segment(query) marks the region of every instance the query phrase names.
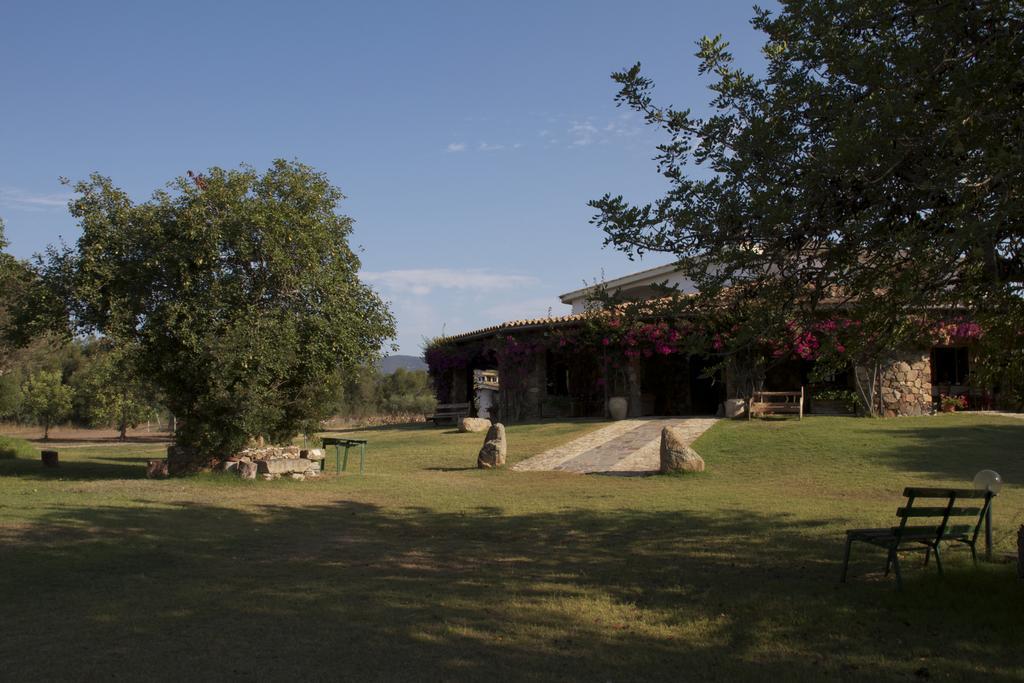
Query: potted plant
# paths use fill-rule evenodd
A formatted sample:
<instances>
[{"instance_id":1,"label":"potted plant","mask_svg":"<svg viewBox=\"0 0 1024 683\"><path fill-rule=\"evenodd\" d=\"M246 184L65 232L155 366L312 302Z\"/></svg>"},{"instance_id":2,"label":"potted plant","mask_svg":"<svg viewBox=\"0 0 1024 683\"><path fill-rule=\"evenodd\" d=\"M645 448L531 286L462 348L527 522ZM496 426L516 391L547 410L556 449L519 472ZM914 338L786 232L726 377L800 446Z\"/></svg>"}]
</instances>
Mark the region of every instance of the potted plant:
<instances>
[{"instance_id":1,"label":"potted plant","mask_svg":"<svg viewBox=\"0 0 1024 683\"><path fill-rule=\"evenodd\" d=\"M847 389L826 389L821 391L817 391L813 393L812 413L824 415L847 415L855 413L859 404L859 399L854 391Z\"/></svg>"},{"instance_id":2,"label":"potted plant","mask_svg":"<svg viewBox=\"0 0 1024 683\"><path fill-rule=\"evenodd\" d=\"M950 413L967 408L967 400L966 396L957 396L942 394L940 396L940 406L942 412Z\"/></svg>"}]
</instances>

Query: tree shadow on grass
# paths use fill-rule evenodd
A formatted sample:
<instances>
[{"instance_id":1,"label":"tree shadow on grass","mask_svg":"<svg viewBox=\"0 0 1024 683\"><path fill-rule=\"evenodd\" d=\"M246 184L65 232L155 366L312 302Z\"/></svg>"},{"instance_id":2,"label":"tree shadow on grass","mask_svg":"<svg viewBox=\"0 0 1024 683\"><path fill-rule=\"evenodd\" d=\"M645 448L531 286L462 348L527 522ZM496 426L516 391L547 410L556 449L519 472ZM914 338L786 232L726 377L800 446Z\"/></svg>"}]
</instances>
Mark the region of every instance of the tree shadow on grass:
<instances>
[{"instance_id":1,"label":"tree shadow on grass","mask_svg":"<svg viewBox=\"0 0 1024 683\"><path fill-rule=\"evenodd\" d=\"M1024 424L978 423L974 424L922 426L891 431L892 447L870 455L889 467L915 472L927 472L944 479L961 480L968 487L976 472L982 469L994 469L1008 482L1024 482Z\"/></svg>"},{"instance_id":2,"label":"tree shadow on grass","mask_svg":"<svg viewBox=\"0 0 1024 683\"><path fill-rule=\"evenodd\" d=\"M978 660L986 662L986 680L1010 680L1021 661L1013 642L1019 588L987 572L955 572L947 583L908 569L907 591L897 595L890 584L864 581L837 586L839 544L814 533L824 523L736 510L717 514L578 510L512 515L495 506L450 513L420 507L391 512L353 501L305 508L269 506L248 510L186 503L161 506L141 501L121 507L58 507L30 529L9 532L0 547L0 589L8 634L0 643L0 657L12 678L183 677L208 679L497 680L593 680L736 679L907 678L924 663L933 676L970 677Z\"/></svg>"},{"instance_id":3,"label":"tree shadow on grass","mask_svg":"<svg viewBox=\"0 0 1024 683\"><path fill-rule=\"evenodd\" d=\"M396 424L356 427L335 427L322 429L317 434L328 435L361 432L361 433L370 432L421 431L429 431L440 428L429 423L404 423L400 424Z\"/></svg>"},{"instance_id":4,"label":"tree shadow on grass","mask_svg":"<svg viewBox=\"0 0 1024 683\"><path fill-rule=\"evenodd\" d=\"M82 460L63 458L57 468L44 467L39 459L14 458L0 460L0 477L15 477L36 480L91 480L114 479L137 479L145 477L145 468L141 464L152 458L132 457L117 458L98 457Z\"/></svg>"}]
</instances>

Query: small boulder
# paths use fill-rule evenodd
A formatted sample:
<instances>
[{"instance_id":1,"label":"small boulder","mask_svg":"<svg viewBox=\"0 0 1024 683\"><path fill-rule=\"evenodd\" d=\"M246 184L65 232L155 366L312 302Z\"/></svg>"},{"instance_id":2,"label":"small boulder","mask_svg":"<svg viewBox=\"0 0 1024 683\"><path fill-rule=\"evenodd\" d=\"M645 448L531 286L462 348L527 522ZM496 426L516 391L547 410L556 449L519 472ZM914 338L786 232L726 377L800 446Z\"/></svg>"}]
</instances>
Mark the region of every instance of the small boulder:
<instances>
[{"instance_id":1,"label":"small boulder","mask_svg":"<svg viewBox=\"0 0 1024 683\"><path fill-rule=\"evenodd\" d=\"M312 461L320 461L325 459L325 454L323 449L317 448L312 449L305 449L300 452L300 457Z\"/></svg>"},{"instance_id":2,"label":"small boulder","mask_svg":"<svg viewBox=\"0 0 1024 683\"><path fill-rule=\"evenodd\" d=\"M258 470L258 466L256 462L250 461L240 461L235 471L241 479L255 480Z\"/></svg>"},{"instance_id":3,"label":"small boulder","mask_svg":"<svg viewBox=\"0 0 1024 683\"><path fill-rule=\"evenodd\" d=\"M504 466L506 461L507 444L504 425L499 422L490 427L487 433L484 444L479 453L477 463L478 468L487 469L498 468Z\"/></svg>"},{"instance_id":4,"label":"small boulder","mask_svg":"<svg viewBox=\"0 0 1024 683\"><path fill-rule=\"evenodd\" d=\"M168 461L165 459L156 459L147 461L146 477L151 479L156 478L166 478L169 476Z\"/></svg>"},{"instance_id":5,"label":"small boulder","mask_svg":"<svg viewBox=\"0 0 1024 683\"><path fill-rule=\"evenodd\" d=\"M665 427L662 431L660 454L660 472L664 474L674 472L702 472L705 468L705 463L701 456L686 444L682 433L672 427Z\"/></svg>"},{"instance_id":6,"label":"small boulder","mask_svg":"<svg viewBox=\"0 0 1024 683\"><path fill-rule=\"evenodd\" d=\"M459 432L481 432L491 428L492 424L490 420L485 418L469 417L464 417L460 419L458 427Z\"/></svg>"}]
</instances>

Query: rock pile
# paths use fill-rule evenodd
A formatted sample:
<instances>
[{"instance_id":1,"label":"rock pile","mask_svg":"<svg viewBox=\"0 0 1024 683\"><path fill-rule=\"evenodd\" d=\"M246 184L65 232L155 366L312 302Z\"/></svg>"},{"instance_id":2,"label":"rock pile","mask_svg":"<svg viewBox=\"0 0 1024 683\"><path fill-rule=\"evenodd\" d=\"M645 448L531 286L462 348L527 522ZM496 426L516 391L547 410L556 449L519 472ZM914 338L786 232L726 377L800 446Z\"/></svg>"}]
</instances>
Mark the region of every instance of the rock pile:
<instances>
[{"instance_id":1,"label":"rock pile","mask_svg":"<svg viewBox=\"0 0 1024 683\"><path fill-rule=\"evenodd\" d=\"M200 467L194 465L195 459L192 451L173 444L167 448L167 460L150 460L147 464L147 478L165 478L170 475L215 469L233 473L245 479L254 479L258 476L266 480L277 479L283 476L298 480L320 475L321 462L327 457L321 448L303 449L297 446L265 446L256 441L256 444L222 460L214 459L206 462Z\"/></svg>"},{"instance_id":2,"label":"rock pile","mask_svg":"<svg viewBox=\"0 0 1024 683\"><path fill-rule=\"evenodd\" d=\"M254 479L258 476L266 480L277 479L283 476L298 480L318 476L320 472L321 461L326 458L323 449L301 449L297 446L265 446L246 449L225 459L220 466L222 470L232 472L245 479Z\"/></svg>"}]
</instances>

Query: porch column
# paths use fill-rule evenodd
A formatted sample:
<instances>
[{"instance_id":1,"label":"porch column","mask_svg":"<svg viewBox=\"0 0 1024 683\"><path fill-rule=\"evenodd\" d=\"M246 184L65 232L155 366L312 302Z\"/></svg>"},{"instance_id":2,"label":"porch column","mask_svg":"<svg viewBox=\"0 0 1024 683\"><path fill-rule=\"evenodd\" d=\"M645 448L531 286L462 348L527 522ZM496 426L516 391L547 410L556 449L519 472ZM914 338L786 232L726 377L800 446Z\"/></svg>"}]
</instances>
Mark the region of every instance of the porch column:
<instances>
[{"instance_id":1,"label":"porch column","mask_svg":"<svg viewBox=\"0 0 1024 683\"><path fill-rule=\"evenodd\" d=\"M626 370L628 389L628 417L639 417L642 413L642 405L640 379L640 360L637 358L631 358L628 363Z\"/></svg>"}]
</instances>

